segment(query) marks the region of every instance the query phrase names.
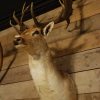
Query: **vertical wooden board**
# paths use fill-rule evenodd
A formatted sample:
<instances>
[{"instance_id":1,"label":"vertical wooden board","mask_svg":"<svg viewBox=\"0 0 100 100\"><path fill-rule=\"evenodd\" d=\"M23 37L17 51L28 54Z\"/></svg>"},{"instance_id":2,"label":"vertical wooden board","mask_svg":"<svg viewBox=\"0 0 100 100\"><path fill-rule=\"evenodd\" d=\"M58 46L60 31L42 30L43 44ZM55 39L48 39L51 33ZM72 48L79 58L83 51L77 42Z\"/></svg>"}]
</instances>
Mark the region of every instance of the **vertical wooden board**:
<instances>
[{"instance_id":1,"label":"vertical wooden board","mask_svg":"<svg viewBox=\"0 0 100 100\"><path fill-rule=\"evenodd\" d=\"M25 82L21 82L13 84L4 85L0 85L0 100L13 100L26 98L30 98L31 100L32 97L35 98L39 97L34 86L33 81L27 81Z\"/></svg>"},{"instance_id":2,"label":"vertical wooden board","mask_svg":"<svg viewBox=\"0 0 100 100\"><path fill-rule=\"evenodd\" d=\"M93 70L87 71L76 73L72 75L75 81L78 91L79 94L86 93L100 92L100 69L97 69Z\"/></svg>"},{"instance_id":3,"label":"vertical wooden board","mask_svg":"<svg viewBox=\"0 0 100 100\"><path fill-rule=\"evenodd\" d=\"M100 69L96 69L94 70L93 70L81 72L70 74L72 75L77 87L79 95L80 94L87 93L100 92ZM16 80L18 81L18 77L20 77L20 82L21 80L25 81L23 80L28 80L32 81L31 78L32 77L28 75L29 73L29 72L28 70L28 74L24 75L26 74L21 75L21 72L20 74L19 72L20 75L16 74L18 75L15 75L15 80L14 78L14 74L13 74L12 78L13 77L12 79L13 79L12 81L11 79L9 80L10 82L11 83L13 81L17 81ZM10 76L9 74L7 78L9 79L11 77ZM3 85L4 87L8 85ZM25 75L25 77L23 76Z\"/></svg>"}]
</instances>

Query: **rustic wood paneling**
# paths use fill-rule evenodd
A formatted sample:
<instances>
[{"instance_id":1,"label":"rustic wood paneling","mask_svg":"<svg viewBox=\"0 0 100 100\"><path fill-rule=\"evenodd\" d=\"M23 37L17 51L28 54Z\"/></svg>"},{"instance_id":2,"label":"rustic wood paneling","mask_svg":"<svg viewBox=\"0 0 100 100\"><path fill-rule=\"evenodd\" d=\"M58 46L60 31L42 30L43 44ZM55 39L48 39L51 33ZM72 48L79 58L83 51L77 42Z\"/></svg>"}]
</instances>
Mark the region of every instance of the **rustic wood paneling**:
<instances>
[{"instance_id":1,"label":"rustic wood paneling","mask_svg":"<svg viewBox=\"0 0 100 100\"><path fill-rule=\"evenodd\" d=\"M88 93L99 92L100 92L100 87L99 89L100 85L100 69L94 69L96 70L87 71L76 73L75 73L72 75L74 80L75 80L76 85L78 90L78 94ZM12 84L4 85L0 85L0 95L2 98L5 94L6 95L5 98L11 98L12 97L17 99L17 98L21 99L22 98L26 98L24 97L28 98L34 96L36 97L37 96L36 89L35 91L33 81L28 81L24 82L21 82ZM7 99L3 99L5 100Z\"/></svg>"},{"instance_id":2,"label":"rustic wood paneling","mask_svg":"<svg viewBox=\"0 0 100 100\"><path fill-rule=\"evenodd\" d=\"M79 94L86 93L100 92L100 69L97 69L88 71L80 72L73 74L73 78L74 78L78 91Z\"/></svg>"},{"instance_id":3,"label":"rustic wood paneling","mask_svg":"<svg viewBox=\"0 0 100 100\"><path fill-rule=\"evenodd\" d=\"M79 95L79 99L77 100L100 100L100 93L91 93L89 94L83 94Z\"/></svg>"},{"instance_id":4,"label":"rustic wood paneling","mask_svg":"<svg viewBox=\"0 0 100 100\"><path fill-rule=\"evenodd\" d=\"M78 91L78 93L87 93L96 92L100 92L100 87L99 89L100 85L100 69L95 69L93 70L92 70L80 72L75 73L71 74L73 77L73 78L75 81ZM31 77L28 70L27 71L28 67L26 66L23 67L14 68L16 69L14 70L15 69L10 69L10 70L6 76L2 83L3 84L9 83L22 81L31 80ZM25 67L25 69L23 68ZM6 86L5 84L4 86Z\"/></svg>"},{"instance_id":5,"label":"rustic wood paneling","mask_svg":"<svg viewBox=\"0 0 100 100\"><path fill-rule=\"evenodd\" d=\"M37 98L38 96L38 95L32 81L27 81L25 82L21 82L13 84L4 85L0 85L0 100L11 100L18 99L29 98L33 98L31 97Z\"/></svg>"},{"instance_id":6,"label":"rustic wood paneling","mask_svg":"<svg viewBox=\"0 0 100 100\"><path fill-rule=\"evenodd\" d=\"M55 53L55 56L62 56L62 55L74 53L86 50L95 48L100 47L100 32L99 31L95 31L95 33L93 32L91 32L87 34L82 35L78 35L78 36L66 39L60 41L56 41L53 43L49 44L49 46L52 50L56 51L57 55Z\"/></svg>"},{"instance_id":7,"label":"rustic wood paneling","mask_svg":"<svg viewBox=\"0 0 100 100\"><path fill-rule=\"evenodd\" d=\"M5 84L12 83L25 81L30 80L32 79L29 71L28 65L23 65L25 66L21 66L10 69L9 70L8 72L2 81L1 84ZM0 74L0 80L1 78L5 72L6 71L2 71Z\"/></svg>"},{"instance_id":8,"label":"rustic wood paneling","mask_svg":"<svg viewBox=\"0 0 100 100\"><path fill-rule=\"evenodd\" d=\"M54 29L47 39L49 46L55 53L54 58L56 66L57 64L58 70L61 70L70 72L76 84L78 91L79 96L79 100L100 100L100 19L100 1L98 0L85 0L81 1L84 3L79 4L78 0L73 4L74 11L72 16L71 17L71 23L67 30L66 29L66 22L64 21L55 25ZM9 70L2 82L0 86L0 100L39 100L39 97L37 93L29 71L28 64L28 59L26 53L25 53L22 48L18 53L16 59ZM4 52L12 50L13 46L13 43L12 43L14 35L17 33L15 31L12 27L8 29L0 32L0 40L3 44ZM38 19L44 22L54 19L59 13L61 9L61 7L60 7L56 9L39 16L38 15ZM9 55L10 56L5 57L2 71L0 73L0 77L3 75L13 57L13 54ZM25 22L27 25L32 26L33 24L33 20L29 20ZM85 33L80 35L79 34L79 33ZM81 21L80 22L81 19L85 19ZM51 16L54 15L56 16Z\"/></svg>"},{"instance_id":9,"label":"rustic wood paneling","mask_svg":"<svg viewBox=\"0 0 100 100\"><path fill-rule=\"evenodd\" d=\"M95 48L97 49L94 49L78 53L70 55L66 55L61 57L54 58L55 62L55 63L58 67L60 70L65 70L65 71L69 69L69 71L74 72L87 70L96 68L100 68L100 62L99 64L100 60L100 48ZM14 62L11 67L12 68L20 66L27 66L28 62L28 58L25 52L19 51L19 53L18 53L16 58ZM6 70L8 66L8 65L10 62L12 58L13 57L9 56L4 58L4 62L3 69L1 70Z\"/></svg>"}]
</instances>

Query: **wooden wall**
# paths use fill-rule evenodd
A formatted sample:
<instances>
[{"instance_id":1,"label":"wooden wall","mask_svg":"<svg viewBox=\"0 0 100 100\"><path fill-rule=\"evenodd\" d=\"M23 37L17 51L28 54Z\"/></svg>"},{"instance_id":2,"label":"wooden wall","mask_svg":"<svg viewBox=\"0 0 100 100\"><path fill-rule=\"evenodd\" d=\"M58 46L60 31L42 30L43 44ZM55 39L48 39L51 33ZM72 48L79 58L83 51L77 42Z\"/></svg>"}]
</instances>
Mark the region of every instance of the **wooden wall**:
<instances>
[{"instance_id":1,"label":"wooden wall","mask_svg":"<svg viewBox=\"0 0 100 100\"><path fill-rule=\"evenodd\" d=\"M78 91L79 100L100 100L100 0L81 0L81 5L79 2L80 0L76 0L73 5L74 11L74 12L71 18L71 23L67 30L66 29L66 22L64 21L56 25L55 26L53 32L47 37L47 41L50 48L55 51L54 58L55 64L57 65L58 69L64 71L64 72L68 71L72 76L76 84ZM33 84L32 79L29 72L28 63L28 59L26 54L24 50L19 48L17 56L14 62L8 71L0 86L0 100L39 100L39 97L35 88ZM5 55L4 60L2 71L0 73L0 77L4 74L7 69L8 65L12 59L13 57L13 52L9 52L13 49L13 38L16 33L14 29L10 28L0 32L0 40L3 46L4 54ZM60 8L58 8L54 10L44 14L40 16L38 16L38 19L43 21L44 22L48 20L52 20L53 19L59 14ZM33 21L31 19L25 22L29 26L33 25ZM56 16L51 16L54 15Z\"/></svg>"}]
</instances>

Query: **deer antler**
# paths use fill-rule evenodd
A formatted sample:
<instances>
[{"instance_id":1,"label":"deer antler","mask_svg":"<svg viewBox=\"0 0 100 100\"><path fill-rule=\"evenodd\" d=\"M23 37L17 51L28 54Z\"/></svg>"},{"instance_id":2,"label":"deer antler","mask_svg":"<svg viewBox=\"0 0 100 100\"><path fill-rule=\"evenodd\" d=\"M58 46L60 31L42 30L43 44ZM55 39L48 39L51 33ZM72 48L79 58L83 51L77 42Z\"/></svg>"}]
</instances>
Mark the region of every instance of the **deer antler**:
<instances>
[{"instance_id":1,"label":"deer antler","mask_svg":"<svg viewBox=\"0 0 100 100\"><path fill-rule=\"evenodd\" d=\"M67 22L67 28L69 26L70 22L70 16L72 15L73 9L72 8L73 0L63 0L64 2L63 1L65 8L64 18Z\"/></svg>"},{"instance_id":2,"label":"deer antler","mask_svg":"<svg viewBox=\"0 0 100 100\"><path fill-rule=\"evenodd\" d=\"M60 22L64 20L66 20L68 24L67 23L67 28L70 23L70 17L72 14L72 0L59 0L60 5L61 3L62 10L59 16L57 16L59 17L54 20L55 24ZM35 25L40 27L46 25L48 23L50 22L43 23L39 22L38 21L35 16L33 10L33 3L31 3L31 14L34 21Z\"/></svg>"},{"instance_id":3,"label":"deer antler","mask_svg":"<svg viewBox=\"0 0 100 100\"><path fill-rule=\"evenodd\" d=\"M3 49L1 43L0 44L0 71L1 71L3 64Z\"/></svg>"},{"instance_id":4,"label":"deer antler","mask_svg":"<svg viewBox=\"0 0 100 100\"><path fill-rule=\"evenodd\" d=\"M20 26L20 30L19 30L15 27L16 26L12 24L11 20L10 19L10 24L20 35L26 28L27 30L27 26L23 23L23 18L26 11L27 11L29 7L28 5L25 9L26 2L25 2L22 9L22 14L20 20L20 22L18 19L15 14L15 10L13 13L13 18L18 25Z\"/></svg>"},{"instance_id":5,"label":"deer antler","mask_svg":"<svg viewBox=\"0 0 100 100\"><path fill-rule=\"evenodd\" d=\"M41 26L41 23L39 23L34 14L33 9L33 3L32 1L30 9L32 17L36 26L39 27Z\"/></svg>"}]
</instances>

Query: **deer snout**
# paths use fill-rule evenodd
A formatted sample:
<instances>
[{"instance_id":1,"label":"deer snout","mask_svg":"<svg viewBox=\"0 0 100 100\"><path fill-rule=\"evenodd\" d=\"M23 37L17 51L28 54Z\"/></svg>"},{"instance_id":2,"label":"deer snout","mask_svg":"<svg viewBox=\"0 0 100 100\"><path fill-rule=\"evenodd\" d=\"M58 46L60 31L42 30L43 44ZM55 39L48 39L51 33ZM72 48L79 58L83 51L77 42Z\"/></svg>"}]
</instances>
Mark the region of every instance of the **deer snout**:
<instances>
[{"instance_id":1,"label":"deer snout","mask_svg":"<svg viewBox=\"0 0 100 100\"><path fill-rule=\"evenodd\" d=\"M22 44L22 37L20 35L16 35L14 41L13 40L14 44L14 45L18 45Z\"/></svg>"}]
</instances>

